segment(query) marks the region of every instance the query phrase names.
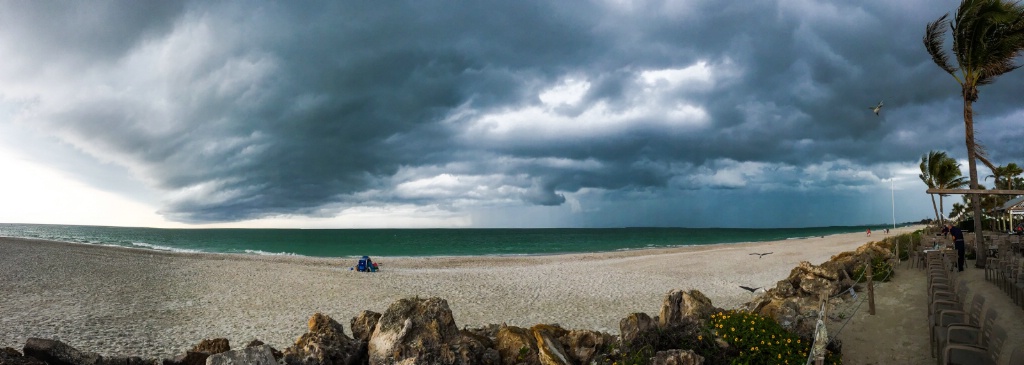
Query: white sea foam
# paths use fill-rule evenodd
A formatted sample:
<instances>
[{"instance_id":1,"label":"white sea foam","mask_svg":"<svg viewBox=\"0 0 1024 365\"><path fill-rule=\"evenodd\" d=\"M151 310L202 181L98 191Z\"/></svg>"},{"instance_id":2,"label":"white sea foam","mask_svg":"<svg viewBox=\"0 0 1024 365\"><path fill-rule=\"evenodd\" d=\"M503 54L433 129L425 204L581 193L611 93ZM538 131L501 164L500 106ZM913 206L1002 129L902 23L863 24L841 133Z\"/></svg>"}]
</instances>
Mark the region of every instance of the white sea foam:
<instances>
[{"instance_id":1,"label":"white sea foam","mask_svg":"<svg viewBox=\"0 0 1024 365\"><path fill-rule=\"evenodd\" d=\"M247 249L243 251L248 254L264 255L271 256L300 256L294 253L280 252L270 252L259 250L255 250Z\"/></svg>"},{"instance_id":2,"label":"white sea foam","mask_svg":"<svg viewBox=\"0 0 1024 365\"><path fill-rule=\"evenodd\" d=\"M176 248L151 244L143 242L132 242L132 245L140 247L145 248L162 251L176 252L189 253L199 253L204 252L200 250Z\"/></svg>"}]
</instances>

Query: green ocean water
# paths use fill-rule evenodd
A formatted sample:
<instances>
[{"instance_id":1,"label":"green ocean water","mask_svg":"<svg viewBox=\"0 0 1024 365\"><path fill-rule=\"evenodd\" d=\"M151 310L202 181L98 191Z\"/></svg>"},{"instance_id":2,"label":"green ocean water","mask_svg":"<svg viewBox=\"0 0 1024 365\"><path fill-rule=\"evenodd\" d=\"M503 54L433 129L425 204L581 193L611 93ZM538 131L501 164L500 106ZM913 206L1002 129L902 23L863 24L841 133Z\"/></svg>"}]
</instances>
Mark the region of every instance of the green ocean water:
<instances>
[{"instance_id":1,"label":"green ocean water","mask_svg":"<svg viewBox=\"0 0 1024 365\"><path fill-rule=\"evenodd\" d=\"M760 229L712 228L595 228L517 229L178 229L24 224L0 224L0 236L41 239L66 242L129 247L141 249L184 252L233 253L268 255L297 255L317 257L390 256L445 256L528 255L612 251L728 243L785 240L864 231L869 228L876 232L888 227L882 225Z\"/></svg>"}]
</instances>

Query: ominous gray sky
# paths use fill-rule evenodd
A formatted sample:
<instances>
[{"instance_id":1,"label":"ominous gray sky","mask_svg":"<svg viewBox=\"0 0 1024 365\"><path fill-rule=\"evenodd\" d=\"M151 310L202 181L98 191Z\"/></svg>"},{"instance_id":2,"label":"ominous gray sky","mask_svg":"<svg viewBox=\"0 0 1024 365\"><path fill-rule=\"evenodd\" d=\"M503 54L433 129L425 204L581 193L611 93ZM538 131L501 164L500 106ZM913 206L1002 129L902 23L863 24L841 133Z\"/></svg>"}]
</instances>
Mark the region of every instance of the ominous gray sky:
<instances>
[{"instance_id":1,"label":"ominous gray sky","mask_svg":"<svg viewBox=\"0 0 1024 365\"><path fill-rule=\"evenodd\" d=\"M147 225L323 226L334 227L605 227L609 226L784 227L892 223L892 194L898 222L932 217L931 204L917 175L921 155L939 149L961 159L965 156L959 85L931 62L921 42L926 23L956 9L957 1L605 1L399 2L334 1L326 2L3 2L0 11L0 141L7 164L46 170L49 177L72 182L86 194L110 194L91 205L131 202L159 218ZM1022 162L1024 130L1019 127L1024 71L1016 71L983 88L975 109L978 138L995 163ZM22 216L12 203L0 208L1 220L75 224L75 218L57 218L65 203L56 202L38 216ZM90 224L133 225L113 211L100 214L82 207ZM45 200L22 187L17 194L28 204ZM868 108L882 100L886 103L879 117Z\"/></svg>"}]
</instances>

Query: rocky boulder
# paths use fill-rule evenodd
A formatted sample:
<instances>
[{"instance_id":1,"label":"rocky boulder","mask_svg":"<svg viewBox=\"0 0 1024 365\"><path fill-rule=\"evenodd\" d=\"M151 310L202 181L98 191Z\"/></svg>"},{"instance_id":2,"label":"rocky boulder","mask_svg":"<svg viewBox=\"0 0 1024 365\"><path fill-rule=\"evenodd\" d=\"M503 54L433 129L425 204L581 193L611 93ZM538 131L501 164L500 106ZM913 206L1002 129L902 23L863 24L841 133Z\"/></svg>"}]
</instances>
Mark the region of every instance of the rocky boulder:
<instances>
[{"instance_id":1,"label":"rocky boulder","mask_svg":"<svg viewBox=\"0 0 1024 365\"><path fill-rule=\"evenodd\" d=\"M106 358L95 353L81 351L60 341L47 339L33 338L29 338L26 342L24 349L24 357L36 359L50 365L154 365L158 363L156 360L148 359L144 359L137 357L114 357ZM14 355L17 351L11 352L4 351L9 355ZM32 361L27 359L17 359L19 360Z\"/></svg>"},{"instance_id":2,"label":"rocky boulder","mask_svg":"<svg viewBox=\"0 0 1024 365\"><path fill-rule=\"evenodd\" d=\"M635 342L640 335L652 329L657 327L657 321L645 313L632 313L621 320L619 324L621 341L627 344Z\"/></svg>"},{"instance_id":3,"label":"rocky boulder","mask_svg":"<svg viewBox=\"0 0 1024 365\"><path fill-rule=\"evenodd\" d=\"M203 339L184 354L178 356L172 359L167 359L163 361L163 365L205 365L207 360L210 355L222 353L230 350L229 340L222 338L215 338L213 339Z\"/></svg>"},{"instance_id":4,"label":"rocky boulder","mask_svg":"<svg viewBox=\"0 0 1024 365\"><path fill-rule=\"evenodd\" d=\"M536 342L539 362L544 365L565 365L572 364L570 358L565 349L559 340L560 337L567 335L569 331L557 326L542 324L532 326L531 331Z\"/></svg>"},{"instance_id":5,"label":"rocky boulder","mask_svg":"<svg viewBox=\"0 0 1024 365\"><path fill-rule=\"evenodd\" d=\"M273 356L276 360L280 360L283 356L282 352L268 345L267 345ZM245 348L249 348L254 347L266 345L263 342L257 339L254 339L245 346Z\"/></svg>"},{"instance_id":6,"label":"rocky boulder","mask_svg":"<svg viewBox=\"0 0 1024 365\"><path fill-rule=\"evenodd\" d=\"M25 356L15 349L9 347L0 349L0 365L46 365L46 363L33 357Z\"/></svg>"},{"instance_id":7,"label":"rocky boulder","mask_svg":"<svg viewBox=\"0 0 1024 365\"><path fill-rule=\"evenodd\" d=\"M690 350L686 350L672 349L674 350L661 351L657 352L650 362L653 365L700 365L704 363L704 358Z\"/></svg>"},{"instance_id":8,"label":"rocky boulder","mask_svg":"<svg viewBox=\"0 0 1024 365\"><path fill-rule=\"evenodd\" d=\"M664 296L662 306L659 315L658 327L663 328L668 328L683 322L683 318L689 318L698 323L704 323L716 310L710 299L699 291L695 290L687 291L673 290Z\"/></svg>"},{"instance_id":9,"label":"rocky boulder","mask_svg":"<svg viewBox=\"0 0 1024 365\"><path fill-rule=\"evenodd\" d=\"M162 361L162 365L205 365L207 358L211 355L206 353L198 352L187 351L186 353L177 356L171 359L166 359Z\"/></svg>"},{"instance_id":10,"label":"rocky boulder","mask_svg":"<svg viewBox=\"0 0 1024 365\"><path fill-rule=\"evenodd\" d=\"M824 295L830 297L828 306L833 307L843 301L842 294L857 286L855 279L851 278L851 274L876 258L891 259L893 255L883 243L870 242L851 252L845 252L832 256L830 260L820 265L813 265L808 262L802 262L792 270L787 278L778 282L775 287L742 306L748 311L773 318L786 328L801 336L807 337L813 334L815 323L820 307L820 298Z\"/></svg>"},{"instance_id":11,"label":"rocky boulder","mask_svg":"<svg viewBox=\"0 0 1024 365\"><path fill-rule=\"evenodd\" d=\"M443 299L437 298L422 299L418 298L405 298L392 303L379 320L371 335L368 346L368 355L370 364L497 364L499 360L499 353L477 338L459 331L447 302Z\"/></svg>"},{"instance_id":12,"label":"rocky boulder","mask_svg":"<svg viewBox=\"0 0 1024 365\"><path fill-rule=\"evenodd\" d=\"M460 338L454 349L459 359L458 363L489 365L497 365L501 364L501 357L499 352L494 347L494 342L489 338L468 330L462 330L460 333Z\"/></svg>"},{"instance_id":13,"label":"rocky boulder","mask_svg":"<svg viewBox=\"0 0 1024 365\"><path fill-rule=\"evenodd\" d=\"M191 351L204 353L212 355L226 352L231 350L228 339L224 338L216 338L212 339L204 339L193 347Z\"/></svg>"},{"instance_id":14,"label":"rocky boulder","mask_svg":"<svg viewBox=\"0 0 1024 365\"><path fill-rule=\"evenodd\" d=\"M371 311L364 310L355 317L352 318L350 322L350 327L353 334L353 338L359 341L368 342L372 335L374 329L382 314Z\"/></svg>"},{"instance_id":15,"label":"rocky boulder","mask_svg":"<svg viewBox=\"0 0 1024 365\"><path fill-rule=\"evenodd\" d=\"M281 361L288 365L333 365L338 364L351 365L363 363L365 359L365 345L345 335L342 325L323 313L316 313L308 320L308 332L300 336L294 345L284 349Z\"/></svg>"},{"instance_id":16,"label":"rocky boulder","mask_svg":"<svg viewBox=\"0 0 1024 365\"><path fill-rule=\"evenodd\" d=\"M81 351L62 342L55 340L36 338L30 338L26 341L23 351L26 356L32 357L43 361L52 365L73 365L100 364L102 360L101 355Z\"/></svg>"},{"instance_id":17,"label":"rocky boulder","mask_svg":"<svg viewBox=\"0 0 1024 365\"><path fill-rule=\"evenodd\" d=\"M259 345L257 346L249 347L239 350L223 352L209 356L205 365L276 365L278 364L269 345Z\"/></svg>"},{"instance_id":18,"label":"rocky boulder","mask_svg":"<svg viewBox=\"0 0 1024 365\"><path fill-rule=\"evenodd\" d=\"M531 331L520 327L510 326L502 326L498 331L495 337L495 348L499 351L502 365L539 365L537 343Z\"/></svg>"},{"instance_id":19,"label":"rocky boulder","mask_svg":"<svg viewBox=\"0 0 1024 365\"><path fill-rule=\"evenodd\" d=\"M615 342L616 338L609 334L595 331L585 330L571 330L559 339L566 353L574 364L589 364L600 354L606 352L610 345Z\"/></svg>"}]
</instances>

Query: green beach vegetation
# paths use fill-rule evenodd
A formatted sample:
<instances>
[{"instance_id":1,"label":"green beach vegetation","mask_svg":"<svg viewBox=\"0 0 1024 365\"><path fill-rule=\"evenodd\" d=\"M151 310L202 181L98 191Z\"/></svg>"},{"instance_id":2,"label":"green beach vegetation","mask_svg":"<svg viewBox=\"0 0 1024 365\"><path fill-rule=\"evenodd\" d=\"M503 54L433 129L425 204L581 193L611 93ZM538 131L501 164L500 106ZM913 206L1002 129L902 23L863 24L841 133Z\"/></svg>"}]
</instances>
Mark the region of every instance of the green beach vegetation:
<instances>
[{"instance_id":1,"label":"green beach vegetation","mask_svg":"<svg viewBox=\"0 0 1024 365\"><path fill-rule=\"evenodd\" d=\"M739 310L729 310L712 314L706 324L701 326L693 322L667 329L657 329L646 334L631 347L620 351L620 355L609 360L604 364L621 365L646 365L656 352L671 349L689 349L704 358L704 364L710 365L769 364L805 364L810 353L813 342L810 338L803 338L785 329L774 318ZM841 353L829 350L825 357L825 364L842 364Z\"/></svg>"}]
</instances>

